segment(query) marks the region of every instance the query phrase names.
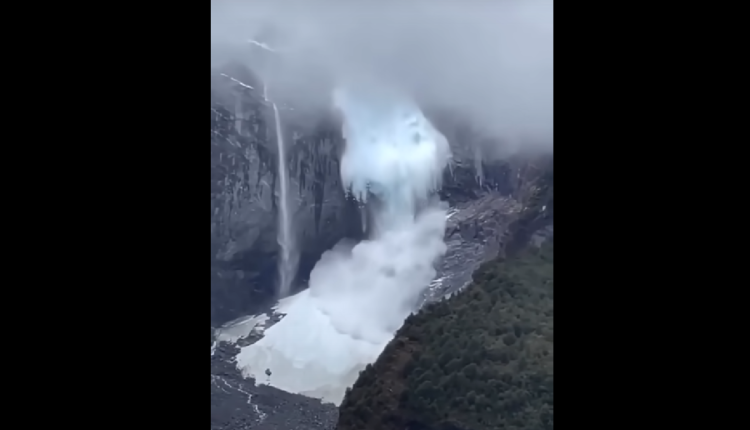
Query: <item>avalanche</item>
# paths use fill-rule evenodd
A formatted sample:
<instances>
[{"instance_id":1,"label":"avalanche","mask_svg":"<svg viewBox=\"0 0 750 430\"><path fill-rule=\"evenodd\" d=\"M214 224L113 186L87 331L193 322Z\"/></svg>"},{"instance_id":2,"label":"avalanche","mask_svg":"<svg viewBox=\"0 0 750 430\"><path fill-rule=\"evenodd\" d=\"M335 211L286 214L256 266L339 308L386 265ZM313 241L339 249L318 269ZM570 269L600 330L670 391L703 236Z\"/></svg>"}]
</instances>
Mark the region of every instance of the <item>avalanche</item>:
<instances>
[{"instance_id":1,"label":"avalanche","mask_svg":"<svg viewBox=\"0 0 750 430\"><path fill-rule=\"evenodd\" d=\"M339 404L347 387L352 385L362 368L376 359L408 314L414 310L419 296L435 277L434 262L446 252L443 238L447 211L434 195L451 154L447 140L431 125L414 102L389 88L369 84L365 86L346 86L334 91L334 104L344 116L343 134L347 142L341 165L342 182L362 204L372 201L372 213L375 227L369 238L352 247L341 244L323 255L310 276L310 287L303 292L280 301L277 310L284 318L266 331L264 337L254 344L243 348L237 357L237 364L244 374L282 389Z\"/></svg>"}]
</instances>

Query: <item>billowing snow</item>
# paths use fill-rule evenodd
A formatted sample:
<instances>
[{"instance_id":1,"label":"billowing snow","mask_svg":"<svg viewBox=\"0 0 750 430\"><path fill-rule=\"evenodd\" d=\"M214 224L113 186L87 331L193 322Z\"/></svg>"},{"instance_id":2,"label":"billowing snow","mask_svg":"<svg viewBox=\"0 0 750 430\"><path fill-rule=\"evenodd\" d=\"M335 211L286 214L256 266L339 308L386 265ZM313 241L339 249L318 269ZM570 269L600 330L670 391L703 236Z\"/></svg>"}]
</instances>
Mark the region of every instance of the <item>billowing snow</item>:
<instances>
[{"instance_id":1,"label":"billowing snow","mask_svg":"<svg viewBox=\"0 0 750 430\"><path fill-rule=\"evenodd\" d=\"M309 289L280 301L277 311L286 317L265 331L263 339L242 349L237 358L237 365L245 375L283 390L301 394L339 404L347 387L353 384L360 370L375 360L409 313L415 309L421 294L435 278L434 262L446 251L443 241L447 209L434 200L433 192L440 186L441 173L451 157L447 141L426 119L415 103L386 88L369 85L365 87L350 87L337 90L334 98L345 119L343 134L347 140L341 170L342 181L363 204L373 197L378 201L373 211L374 231L369 239L351 248L341 244L323 255L311 274Z\"/></svg>"},{"instance_id":2,"label":"billowing snow","mask_svg":"<svg viewBox=\"0 0 750 430\"><path fill-rule=\"evenodd\" d=\"M266 331L264 337L253 345L243 348L237 359L237 366L244 370L245 376L254 377L258 383L267 383L285 391L306 395L334 403L338 403L343 397L346 387L353 384L360 370L378 356L384 347L384 343L376 344L354 338L350 335L337 331L329 317L322 312L317 298L311 297L310 290L306 290L287 299L287 304L278 311L287 314L281 321ZM270 377L265 374L266 368L271 370Z\"/></svg>"}]
</instances>

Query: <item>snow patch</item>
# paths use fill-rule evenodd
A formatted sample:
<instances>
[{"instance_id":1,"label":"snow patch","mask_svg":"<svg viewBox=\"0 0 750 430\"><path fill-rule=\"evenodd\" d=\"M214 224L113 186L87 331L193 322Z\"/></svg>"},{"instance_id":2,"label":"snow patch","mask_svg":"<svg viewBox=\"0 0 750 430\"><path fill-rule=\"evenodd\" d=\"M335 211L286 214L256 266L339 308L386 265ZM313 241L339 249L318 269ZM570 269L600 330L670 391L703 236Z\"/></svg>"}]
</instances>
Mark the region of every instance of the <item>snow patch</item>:
<instances>
[{"instance_id":1,"label":"snow patch","mask_svg":"<svg viewBox=\"0 0 750 430\"><path fill-rule=\"evenodd\" d=\"M269 319L268 315L264 314L259 315L244 317L228 324L222 327L216 331L216 342L221 342L236 343L239 339L248 337L251 333L262 334L265 329L265 325ZM212 355L215 347L212 347Z\"/></svg>"}]
</instances>

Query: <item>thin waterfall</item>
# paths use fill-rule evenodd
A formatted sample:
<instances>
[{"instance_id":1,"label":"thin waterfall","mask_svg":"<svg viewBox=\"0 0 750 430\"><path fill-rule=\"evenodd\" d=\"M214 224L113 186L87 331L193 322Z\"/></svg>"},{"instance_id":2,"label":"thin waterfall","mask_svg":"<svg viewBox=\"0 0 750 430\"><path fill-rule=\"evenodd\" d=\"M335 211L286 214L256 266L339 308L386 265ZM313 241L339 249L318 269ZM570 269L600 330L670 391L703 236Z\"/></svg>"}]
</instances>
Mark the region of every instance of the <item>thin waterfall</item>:
<instances>
[{"instance_id":1,"label":"thin waterfall","mask_svg":"<svg viewBox=\"0 0 750 430\"><path fill-rule=\"evenodd\" d=\"M278 293L281 298L288 296L295 273L296 269L293 259L291 257L294 250L294 240L291 230L291 222L289 214L289 190L287 165L285 149L279 112L276 104L272 102L274 114L278 154L278 174L280 186L279 188L278 209L278 231L277 240L281 250L281 257L278 263L279 280Z\"/></svg>"}]
</instances>

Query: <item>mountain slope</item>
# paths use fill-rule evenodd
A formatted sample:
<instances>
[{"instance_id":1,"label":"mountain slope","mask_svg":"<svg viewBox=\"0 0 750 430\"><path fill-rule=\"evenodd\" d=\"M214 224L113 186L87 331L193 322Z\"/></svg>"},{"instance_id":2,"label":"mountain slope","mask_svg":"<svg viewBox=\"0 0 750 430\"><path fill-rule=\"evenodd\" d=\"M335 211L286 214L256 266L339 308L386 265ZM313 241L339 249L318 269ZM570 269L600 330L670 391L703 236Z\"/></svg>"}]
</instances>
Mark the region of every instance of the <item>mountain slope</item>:
<instances>
[{"instance_id":1,"label":"mountain slope","mask_svg":"<svg viewBox=\"0 0 750 430\"><path fill-rule=\"evenodd\" d=\"M504 262L502 257L484 264L474 273L472 285L450 299L432 304L408 319L374 365L364 371L341 405L337 430L399 429L483 430L508 429L551 429L553 413L553 335L553 282L552 278L553 252L552 240L547 240L540 248L530 247Z\"/></svg>"}]
</instances>

